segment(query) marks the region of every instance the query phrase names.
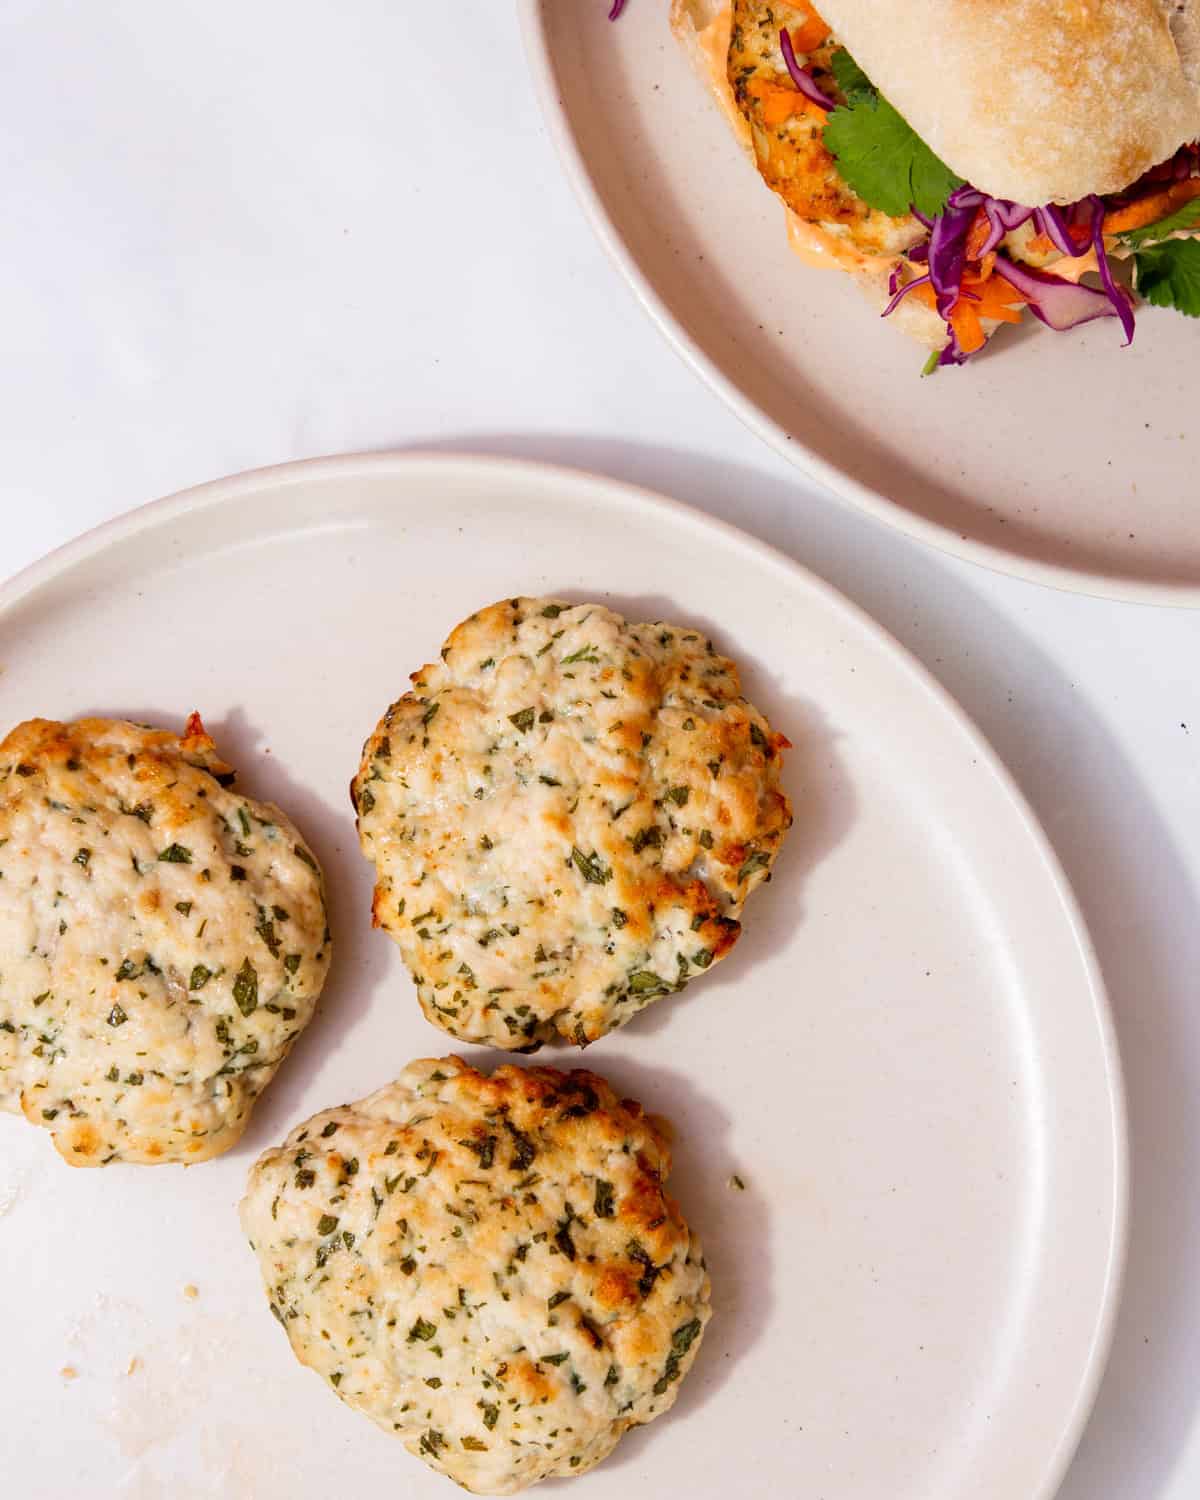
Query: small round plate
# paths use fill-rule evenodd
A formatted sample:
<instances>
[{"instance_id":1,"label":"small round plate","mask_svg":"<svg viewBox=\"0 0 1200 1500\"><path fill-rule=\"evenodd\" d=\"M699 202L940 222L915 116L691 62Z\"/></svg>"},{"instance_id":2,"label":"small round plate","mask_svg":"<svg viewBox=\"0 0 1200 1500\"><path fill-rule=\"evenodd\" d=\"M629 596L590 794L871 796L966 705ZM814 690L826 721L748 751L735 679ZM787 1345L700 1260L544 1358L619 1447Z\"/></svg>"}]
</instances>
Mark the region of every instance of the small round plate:
<instances>
[{"instance_id":1,"label":"small round plate","mask_svg":"<svg viewBox=\"0 0 1200 1500\"><path fill-rule=\"evenodd\" d=\"M548 592L601 600L635 618L693 622L742 665L747 693L795 743L786 768L798 815L771 884L750 901L744 938L719 969L588 1050L584 1062L678 1127L674 1191L706 1243L717 1313L674 1413L630 1437L585 1483L593 1500L829 1494L845 1500L1037 1500L1054 1490L1078 1438L1101 1373L1116 1305L1125 1219L1126 1153L1118 1063L1103 988L1081 918L1046 839L993 753L943 690L866 616L782 555L685 507L601 478L518 463L448 457L380 456L315 462L223 481L134 512L52 555L0 592L0 721L104 713L175 726L196 707L250 794L275 800L293 815L327 870L336 958L322 1009L264 1097L241 1145L198 1168L69 1170L25 1120L0 1116L0 1225L9 1280L0 1388L12 1441L5 1470L13 1494L244 1495L319 1500L347 1488L443 1497L446 1485L297 1365L270 1313L234 1210L252 1160L310 1112L378 1088L411 1059L455 1050L421 1015L396 949L370 925L371 871L359 853L346 789L365 736L458 620L497 595ZM578 1051L546 1051L545 1061L576 1066Z\"/></svg>"},{"instance_id":2,"label":"small round plate","mask_svg":"<svg viewBox=\"0 0 1200 1500\"><path fill-rule=\"evenodd\" d=\"M1038 325L1005 332L971 365L918 378L926 352L883 321L846 277L800 264L787 247L782 206L762 182L668 30L668 0L630 0L618 24L608 24L605 0L520 0L528 53L551 133L599 237L671 343L753 430L840 496L913 536L980 563L1056 586L1125 599L1200 606L1200 539L1195 476L1200 460L1196 407L1197 323L1171 311L1142 308L1134 345L1124 350L1116 322L1107 320L1058 336Z\"/></svg>"}]
</instances>

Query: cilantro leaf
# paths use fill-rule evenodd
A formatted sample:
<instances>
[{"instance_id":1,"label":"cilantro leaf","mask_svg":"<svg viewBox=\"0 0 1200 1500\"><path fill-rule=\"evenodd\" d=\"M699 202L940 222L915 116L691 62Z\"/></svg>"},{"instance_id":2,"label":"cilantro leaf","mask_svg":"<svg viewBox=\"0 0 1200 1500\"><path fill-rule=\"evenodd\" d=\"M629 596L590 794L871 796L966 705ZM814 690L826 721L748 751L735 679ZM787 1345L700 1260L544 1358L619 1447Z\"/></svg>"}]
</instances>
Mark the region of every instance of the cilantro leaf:
<instances>
[{"instance_id":1,"label":"cilantro leaf","mask_svg":"<svg viewBox=\"0 0 1200 1500\"><path fill-rule=\"evenodd\" d=\"M861 102L865 97L873 100L878 98L878 91L847 50L841 49L834 53L830 61L830 66L841 93L849 104Z\"/></svg>"},{"instance_id":2,"label":"cilantro leaf","mask_svg":"<svg viewBox=\"0 0 1200 1500\"><path fill-rule=\"evenodd\" d=\"M1200 240L1175 240L1140 250L1135 257L1135 287L1139 294L1151 305L1174 308L1190 317L1200 317Z\"/></svg>"},{"instance_id":3,"label":"cilantro leaf","mask_svg":"<svg viewBox=\"0 0 1200 1500\"><path fill-rule=\"evenodd\" d=\"M949 195L964 182L939 159L900 115L873 87L847 52L835 53L830 65L847 102L830 113L824 131L824 143L837 161L842 177L868 205L895 217L903 217L913 205L928 218L942 213Z\"/></svg>"},{"instance_id":4,"label":"cilantro leaf","mask_svg":"<svg viewBox=\"0 0 1200 1500\"><path fill-rule=\"evenodd\" d=\"M1124 243L1134 246L1141 246L1147 242L1164 240L1177 231L1200 229L1200 195L1186 202L1183 206L1164 218L1136 229L1122 232L1119 237Z\"/></svg>"}]
</instances>

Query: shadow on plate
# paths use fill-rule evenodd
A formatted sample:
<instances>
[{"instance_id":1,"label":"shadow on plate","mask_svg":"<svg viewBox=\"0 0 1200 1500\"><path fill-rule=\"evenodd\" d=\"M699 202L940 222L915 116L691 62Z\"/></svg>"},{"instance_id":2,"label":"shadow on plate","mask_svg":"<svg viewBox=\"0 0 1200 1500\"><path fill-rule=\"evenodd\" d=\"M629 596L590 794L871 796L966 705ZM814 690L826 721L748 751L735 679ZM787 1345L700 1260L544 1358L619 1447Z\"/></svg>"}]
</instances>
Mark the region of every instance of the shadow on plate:
<instances>
[{"instance_id":1,"label":"shadow on plate","mask_svg":"<svg viewBox=\"0 0 1200 1500\"><path fill-rule=\"evenodd\" d=\"M741 523L739 496L754 493L759 536L836 585L918 656L981 726L1023 790L1056 847L1096 944L1114 1013L1126 1080L1134 1190L1126 1283L1110 1361L1094 1412L1058 1500L1093 1500L1099 1495L1158 1500L1179 1460L1196 1418L1195 1350L1200 1344L1200 1199L1200 1041L1194 976L1200 972L1200 899L1168 825L1104 725L1036 641L991 606L972 585L977 575L845 509L830 526L828 505L798 475L787 479L680 450L583 437L484 433L468 439L419 445L425 451L486 452L577 466L670 494L736 525ZM1106 621L1112 603L1065 595L1072 607ZM1054 732L1038 733L1036 704L1052 705Z\"/></svg>"}]
</instances>

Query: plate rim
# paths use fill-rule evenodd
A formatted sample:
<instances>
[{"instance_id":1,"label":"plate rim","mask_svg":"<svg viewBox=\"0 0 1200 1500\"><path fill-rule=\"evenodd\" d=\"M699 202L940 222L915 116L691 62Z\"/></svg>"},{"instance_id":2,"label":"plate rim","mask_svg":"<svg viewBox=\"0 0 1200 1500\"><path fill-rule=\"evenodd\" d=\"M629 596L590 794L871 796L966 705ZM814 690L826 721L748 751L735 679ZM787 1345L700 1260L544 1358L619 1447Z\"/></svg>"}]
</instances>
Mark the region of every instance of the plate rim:
<instances>
[{"instance_id":1,"label":"plate rim","mask_svg":"<svg viewBox=\"0 0 1200 1500\"><path fill-rule=\"evenodd\" d=\"M850 505L888 526L941 552L969 561L993 572L1041 584L1057 590L1137 604L1200 609L1200 584L1160 582L1042 561L1014 550L979 540L917 514L883 492L855 480L765 414L703 348L672 313L624 239L607 206L570 124L559 87L545 14L555 0L518 0L518 14L527 62L533 78L543 120L572 189L598 241L666 342L748 429L841 503Z\"/></svg>"},{"instance_id":2,"label":"plate rim","mask_svg":"<svg viewBox=\"0 0 1200 1500\"><path fill-rule=\"evenodd\" d=\"M262 467L211 480L125 511L65 542L0 583L0 627L22 602L85 562L173 519L246 500L256 492L275 490L305 481L394 474L408 470L468 471L472 477L500 472L510 481L551 479L601 498L616 499L705 532L804 589L869 636L893 664L948 717L1002 792L1054 886L1090 991L1109 1102L1113 1157L1111 1229L1102 1297L1096 1311L1091 1343L1059 1439L1047 1456L1044 1477L1027 1500L1052 1500L1066 1475L1094 1407L1111 1352L1127 1262L1130 1198L1130 1153L1124 1077L1114 1020L1100 964L1076 895L1046 831L1005 764L979 726L935 675L866 610L793 557L741 528L674 497L585 468L479 452L460 453L414 448L319 457Z\"/></svg>"}]
</instances>

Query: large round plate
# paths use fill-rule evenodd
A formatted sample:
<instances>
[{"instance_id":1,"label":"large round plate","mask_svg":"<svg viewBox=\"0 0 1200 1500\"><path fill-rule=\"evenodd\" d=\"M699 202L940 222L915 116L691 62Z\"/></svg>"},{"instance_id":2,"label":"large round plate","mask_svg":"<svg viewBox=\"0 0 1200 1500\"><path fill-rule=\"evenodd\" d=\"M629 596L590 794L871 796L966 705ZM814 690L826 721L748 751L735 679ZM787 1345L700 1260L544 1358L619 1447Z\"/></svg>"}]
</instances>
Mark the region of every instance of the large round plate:
<instances>
[{"instance_id":1,"label":"large round plate","mask_svg":"<svg viewBox=\"0 0 1200 1500\"><path fill-rule=\"evenodd\" d=\"M1200 605L1200 537L1195 476L1200 460L1195 412L1198 330L1195 321L1165 310L1143 309L1134 346L1124 351L1115 321L1094 324L1063 337L1036 326L998 338L986 355L965 368L918 379L925 352L879 319L847 278L801 265L786 247L782 206L761 181L668 32L668 0L631 0L617 25L608 24L605 0L521 0L527 47L552 133L600 238L671 342L751 428L838 494L912 535L979 562L1055 585L1125 598Z\"/></svg>"},{"instance_id":2,"label":"large round plate","mask_svg":"<svg viewBox=\"0 0 1200 1500\"><path fill-rule=\"evenodd\" d=\"M795 741L788 772L799 815L773 883L752 901L746 938L718 971L588 1051L586 1061L678 1125L676 1191L709 1251L717 1316L674 1414L631 1438L584 1484L592 1500L823 1493L849 1500L1030 1500L1050 1494L1066 1466L1095 1392L1112 1325L1124 1233L1125 1149L1118 1065L1102 986L1078 911L1043 834L991 751L942 690L870 620L781 555L686 508L602 479L503 461L407 456L334 460L247 475L163 501L89 535L12 582L0 598L0 719L102 712L176 725L197 706L249 792L280 801L296 818L329 872L336 957L327 999L233 1153L194 1169L70 1171L25 1121L0 1116L0 1222L7 1279L3 1390L9 1491L26 1499L66 1495L324 1497L355 1490L442 1497L446 1485L297 1366L269 1312L234 1212L251 1160L309 1112L374 1090L411 1058L452 1049L422 1018L395 949L369 926L370 872L358 853L346 788L365 734L457 620L498 594L547 591L603 600L638 617L695 621L744 664L748 692Z\"/></svg>"}]
</instances>

